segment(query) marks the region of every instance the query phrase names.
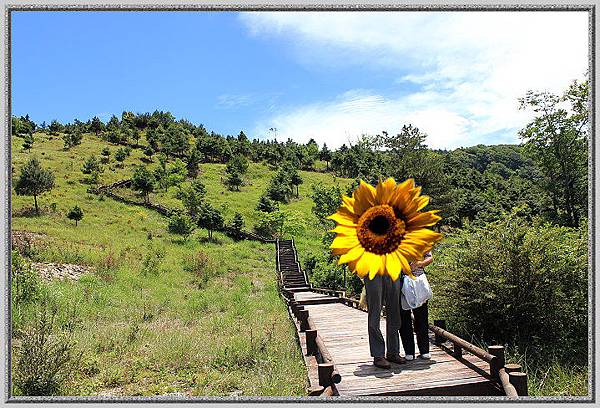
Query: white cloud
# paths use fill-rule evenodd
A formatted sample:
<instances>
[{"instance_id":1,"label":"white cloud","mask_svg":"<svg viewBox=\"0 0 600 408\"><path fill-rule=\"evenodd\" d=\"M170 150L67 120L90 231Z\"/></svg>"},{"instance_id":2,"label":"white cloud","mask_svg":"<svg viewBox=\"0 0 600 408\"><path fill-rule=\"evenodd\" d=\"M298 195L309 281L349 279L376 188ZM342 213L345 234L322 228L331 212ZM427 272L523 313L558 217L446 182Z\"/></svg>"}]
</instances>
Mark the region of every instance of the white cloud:
<instances>
[{"instance_id":1,"label":"white cloud","mask_svg":"<svg viewBox=\"0 0 600 408\"><path fill-rule=\"evenodd\" d=\"M261 134L270 127L277 126L279 137L306 140L311 137L335 146L363 133L374 133L386 129L392 134L409 121L418 126L429 135L428 144L433 147L454 147L479 143L494 143L517 142L516 130L522 127L532 114L518 110L518 100L529 88L561 93L573 79L581 79L588 68L588 17L586 12L340 12L320 13L281 12L271 13L242 13L242 20L253 35L282 37L287 38L296 59L307 66L334 70L344 64L358 64L365 69L388 73L392 79L386 91L350 90L334 99L288 108L257 124L256 131ZM411 93L401 92L407 84L418 85L419 90Z\"/></svg>"}]
</instances>

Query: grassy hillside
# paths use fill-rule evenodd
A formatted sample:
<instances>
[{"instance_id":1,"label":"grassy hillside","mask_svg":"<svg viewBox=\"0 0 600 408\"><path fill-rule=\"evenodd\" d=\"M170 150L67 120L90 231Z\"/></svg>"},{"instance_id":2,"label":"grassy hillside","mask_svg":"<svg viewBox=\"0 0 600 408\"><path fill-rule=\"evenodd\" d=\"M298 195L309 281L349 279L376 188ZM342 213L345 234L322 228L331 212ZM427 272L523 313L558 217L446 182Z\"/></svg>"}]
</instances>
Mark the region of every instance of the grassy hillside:
<instances>
[{"instance_id":1,"label":"grassy hillside","mask_svg":"<svg viewBox=\"0 0 600 408\"><path fill-rule=\"evenodd\" d=\"M43 212L40 216L28 215L34 199L13 194L13 229L45 234L45 246L37 250L34 259L40 261L86 264L96 267L96 273L82 277L79 281L54 281L43 285L58 307L61 321L74 314L76 347L82 355L63 391L71 395L146 395L172 393L195 395L303 395L306 375L291 323L277 292L274 269L274 246L250 241L236 242L217 232L217 243L204 240L207 231L199 230L186 241L168 233L166 219L153 211L89 194L80 169L85 159L92 154L99 155L107 143L87 133L81 145L64 152L60 137L37 134L32 152L23 152L21 139L13 138L13 177L17 178L21 167L32 155L38 157L43 167L51 169L55 175L55 188L38 199ZM207 188L207 201L222 209L228 221L237 210L243 214L248 228L255 223L254 207L274 172L263 165L252 164L240 192L230 192L221 182L224 165L203 163L200 176ZM286 206L303 214L307 221L303 236L298 239L299 250L317 249L322 230L315 226L308 194L313 183L335 184L331 174L301 172L305 182L300 187L300 198ZM99 180L104 184L131 177L134 165L141 164L142 152L135 148L120 169L112 159ZM19 332L35 320L34 307L14 311L15 347L20 347ZM179 205L174 188L152 195L151 200L174 207ZM78 204L86 214L77 227L64 214Z\"/></svg>"}]
</instances>

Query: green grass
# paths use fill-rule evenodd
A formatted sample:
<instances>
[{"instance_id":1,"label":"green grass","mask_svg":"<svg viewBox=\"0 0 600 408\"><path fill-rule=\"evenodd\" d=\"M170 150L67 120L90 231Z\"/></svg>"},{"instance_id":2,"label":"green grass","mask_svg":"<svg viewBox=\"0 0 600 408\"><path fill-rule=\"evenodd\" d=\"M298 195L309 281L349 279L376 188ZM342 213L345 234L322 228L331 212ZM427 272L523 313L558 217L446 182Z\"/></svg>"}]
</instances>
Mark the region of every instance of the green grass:
<instances>
[{"instance_id":1,"label":"green grass","mask_svg":"<svg viewBox=\"0 0 600 408\"><path fill-rule=\"evenodd\" d=\"M76 281L55 281L45 285L65 318L69 310L76 310L77 324L75 334L77 349L84 353L81 362L66 382L64 392L69 395L148 395L172 393L191 395L228 395L234 392L246 395L304 395L306 373L293 328L284 305L278 296L275 277L274 246L251 241L236 242L216 232L217 243L205 242L206 231L198 231L186 241L167 233L166 219L153 211L89 194L80 167L89 154L98 154L106 143L91 135L85 135L82 145L63 152L61 138L37 134L32 153L22 151L20 138L12 140L14 176L29 157L36 155L44 167L51 168L56 177L56 188L38 198L44 214L40 216L18 216L21 209L33 206L32 198L13 195L13 229L45 233L48 245L37 253L38 260L87 264L97 267L99 272ZM252 165L241 192L230 192L219 182L225 166L217 164L204 164L200 177L208 189L207 200L223 209L228 220L237 210L244 215L248 228L255 220L254 208L273 171L261 165ZM300 189L301 198L291 203L290 208L310 215L311 201L308 197L311 182L333 183L331 175L315 173L302 173L307 179ZM140 164L141 152L135 149L122 168L110 164L100 178L103 184L130 177L134 165ZM210 261L201 272L209 276L205 283L183 266L187 259L200 252L204 253ZM320 228L307 222L306 237L298 242L302 250L318 248ZM172 206L177 206L174 187L167 192L155 194L150 199ZM64 216L76 203L86 214L77 227ZM145 260L156 252L163 253L156 268L144 268ZM31 315L19 319L20 324L26 325ZM48 207L55 202L55 212Z\"/></svg>"},{"instance_id":2,"label":"green grass","mask_svg":"<svg viewBox=\"0 0 600 408\"><path fill-rule=\"evenodd\" d=\"M109 145L113 154L117 148L87 133L81 145L64 152L61 137L38 134L32 152L23 152L20 138L13 138L13 176L18 176L20 167L34 154L56 174L55 188L38 199L43 212L42 216L21 216L22 211L33 206L33 198L12 195L13 229L45 234L47 244L36 256L39 260L94 265L98 271L77 281L55 281L44 285L57 304L63 321L73 309L76 317L75 338L82 358L65 382L64 393L70 395L150 395L174 393L189 395L305 395L306 373L293 328L275 286L274 246L251 241L236 242L219 233L214 233L218 243L206 242L207 231L201 230L185 241L167 232L167 220L154 211L89 194L80 169L85 159L92 154L99 156L103 147ZM207 200L222 210L228 222L236 211L243 215L248 230L258 221L255 206L275 171L264 165L252 163L240 192L229 191L222 183L225 166L221 164L202 164L199 177L207 188ZM529 373L530 395L587 395L587 367L568 367L552 362L536 364L517 354L508 354L508 361L521 363ZM301 171L304 182L300 187L300 196L284 207L302 214L305 223L303 232L295 238L301 261L312 252L322 251L321 238L324 231L312 213L311 186L315 184L346 186L351 180L335 178L330 174ZM143 152L135 148L121 169L112 159L99 180L103 185L132 176L134 165L142 164ZM175 197L177 187L151 194L151 200L173 208L182 205ZM431 319L446 317L435 299L436 285L443 285L444 276L431 271L430 279L434 292L430 311ZM67 210L78 204L86 214L77 227L66 218ZM197 254L204 254L208 261L198 273L183 267ZM31 323L34 314L28 308L12 323L21 327Z\"/></svg>"}]
</instances>

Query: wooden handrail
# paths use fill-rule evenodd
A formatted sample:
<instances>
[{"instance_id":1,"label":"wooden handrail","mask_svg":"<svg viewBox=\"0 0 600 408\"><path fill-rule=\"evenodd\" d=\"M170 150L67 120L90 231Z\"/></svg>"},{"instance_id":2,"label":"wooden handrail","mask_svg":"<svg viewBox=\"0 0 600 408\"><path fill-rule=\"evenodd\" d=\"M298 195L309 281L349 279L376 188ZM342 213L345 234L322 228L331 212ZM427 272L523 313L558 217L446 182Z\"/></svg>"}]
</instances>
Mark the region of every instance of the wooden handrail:
<instances>
[{"instance_id":1,"label":"wooden handrail","mask_svg":"<svg viewBox=\"0 0 600 408\"><path fill-rule=\"evenodd\" d=\"M429 324L429 329L438 336L445 338L453 342L455 349L461 350L464 349L490 364L490 375L500 383L506 396L514 398L520 395L527 395L526 374L520 373L514 376L520 378L524 376L525 380L520 380L519 387L522 393L519 393L511 381L511 376L508 372L516 373L516 367L511 367L507 370L504 359L504 347L500 346L490 346L490 349L494 354L488 352L447 331L433 324Z\"/></svg>"},{"instance_id":2,"label":"wooden handrail","mask_svg":"<svg viewBox=\"0 0 600 408\"><path fill-rule=\"evenodd\" d=\"M451 341L485 361L491 363L495 357L491 354L480 348L455 335L443 329L432 324L429 324L429 329L436 334L445 338Z\"/></svg>"}]
</instances>

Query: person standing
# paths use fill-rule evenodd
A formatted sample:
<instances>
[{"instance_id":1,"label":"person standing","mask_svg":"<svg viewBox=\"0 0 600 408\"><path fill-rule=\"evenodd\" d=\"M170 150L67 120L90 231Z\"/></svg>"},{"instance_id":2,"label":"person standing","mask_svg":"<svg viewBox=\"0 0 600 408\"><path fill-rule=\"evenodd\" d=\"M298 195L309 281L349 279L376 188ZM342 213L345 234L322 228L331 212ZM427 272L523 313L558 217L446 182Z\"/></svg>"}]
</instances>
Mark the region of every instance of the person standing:
<instances>
[{"instance_id":1,"label":"person standing","mask_svg":"<svg viewBox=\"0 0 600 408\"><path fill-rule=\"evenodd\" d=\"M426 301L421 305L413 309L409 308L405 298L400 301L400 313L402 324L400 330L400 335L405 353L405 360L410 361L415 358L415 345L413 333L413 322L411 316L411 310L414 317L414 332L417 338L417 343L419 351L419 357L423 359L430 359L428 329L428 306ZM412 263L410 264L413 275L418 276L425 274L424 267L434 261L430 250L424 256L423 260ZM403 292L400 296L404 297Z\"/></svg>"},{"instance_id":2,"label":"person standing","mask_svg":"<svg viewBox=\"0 0 600 408\"><path fill-rule=\"evenodd\" d=\"M387 369L391 367L390 362L398 364L402 364L407 361L400 355L399 330L401 326L400 307L401 279L393 281L389 275L376 275L373 279L365 278L364 280L366 292L366 301L368 309L368 332L370 353L373 358L373 364L377 367ZM386 308L386 339L384 340L380 327L380 321L382 306L384 299ZM386 342L387 344L387 354L386 351Z\"/></svg>"}]
</instances>

